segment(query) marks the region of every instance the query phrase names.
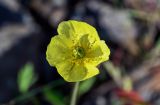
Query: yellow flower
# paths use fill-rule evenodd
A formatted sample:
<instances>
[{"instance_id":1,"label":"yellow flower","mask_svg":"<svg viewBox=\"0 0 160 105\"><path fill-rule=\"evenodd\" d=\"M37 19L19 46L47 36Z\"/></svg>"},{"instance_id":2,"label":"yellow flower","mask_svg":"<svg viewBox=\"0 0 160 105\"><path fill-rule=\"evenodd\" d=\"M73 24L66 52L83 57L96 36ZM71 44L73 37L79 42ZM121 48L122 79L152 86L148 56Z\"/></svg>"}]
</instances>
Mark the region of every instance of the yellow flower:
<instances>
[{"instance_id":1,"label":"yellow flower","mask_svg":"<svg viewBox=\"0 0 160 105\"><path fill-rule=\"evenodd\" d=\"M109 49L103 40L100 40L98 35L96 29L90 25L84 22L77 21L73 20L68 20L70 21L65 21L60 23L58 27L58 35L54 36L49 44L47 48L46 56L48 61L51 66L55 66L57 68L58 72L66 81L71 82L75 82L84 80L94 76L100 72L96 66L102 62L103 62L109 59L110 51Z\"/></svg>"}]
</instances>

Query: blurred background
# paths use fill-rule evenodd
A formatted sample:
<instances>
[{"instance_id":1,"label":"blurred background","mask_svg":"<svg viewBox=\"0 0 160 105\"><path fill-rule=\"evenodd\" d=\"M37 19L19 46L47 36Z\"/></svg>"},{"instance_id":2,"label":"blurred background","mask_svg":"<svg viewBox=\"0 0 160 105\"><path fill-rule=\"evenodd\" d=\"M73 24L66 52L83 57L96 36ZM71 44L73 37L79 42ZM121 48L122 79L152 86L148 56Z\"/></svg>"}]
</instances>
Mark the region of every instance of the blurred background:
<instances>
[{"instance_id":1,"label":"blurred background","mask_svg":"<svg viewBox=\"0 0 160 105\"><path fill-rule=\"evenodd\" d=\"M71 19L84 21L94 26L97 30L101 39L106 41L107 44L111 50L110 60L101 64L99 67L101 73L98 75L81 83L78 98L78 105L160 105L160 0L0 0L0 105L68 105L71 95L72 89L74 84L66 82L60 77L55 68L49 66L48 62L46 60L46 48L52 37L57 34L57 25L62 21Z\"/></svg>"}]
</instances>

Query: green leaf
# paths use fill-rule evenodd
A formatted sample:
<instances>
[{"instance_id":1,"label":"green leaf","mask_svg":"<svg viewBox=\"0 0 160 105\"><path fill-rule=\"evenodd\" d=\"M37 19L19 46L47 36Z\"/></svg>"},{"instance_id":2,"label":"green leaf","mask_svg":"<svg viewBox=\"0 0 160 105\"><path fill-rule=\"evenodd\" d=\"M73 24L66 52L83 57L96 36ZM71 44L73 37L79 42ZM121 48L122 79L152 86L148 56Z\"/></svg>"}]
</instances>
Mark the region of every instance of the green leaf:
<instances>
[{"instance_id":1,"label":"green leaf","mask_svg":"<svg viewBox=\"0 0 160 105\"><path fill-rule=\"evenodd\" d=\"M160 37L156 43L156 48L159 49L160 49Z\"/></svg>"},{"instance_id":2,"label":"green leaf","mask_svg":"<svg viewBox=\"0 0 160 105\"><path fill-rule=\"evenodd\" d=\"M60 92L49 89L45 89L45 92L44 90L43 94L45 97L45 99L53 105L66 105L63 99L64 99L64 97Z\"/></svg>"},{"instance_id":3,"label":"green leaf","mask_svg":"<svg viewBox=\"0 0 160 105\"><path fill-rule=\"evenodd\" d=\"M96 80L96 77L93 77L80 83L79 92L79 94L80 96L84 94L90 90L94 84Z\"/></svg>"},{"instance_id":4,"label":"green leaf","mask_svg":"<svg viewBox=\"0 0 160 105\"><path fill-rule=\"evenodd\" d=\"M36 82L37 78L37 77L34 72L34 69L33 64L29 63L28 63L19 71L18 76L18 81L17 79L18 83L19 90L22 94L23 93L27 92L30 87Z\"/></svg>"}]
</instances>

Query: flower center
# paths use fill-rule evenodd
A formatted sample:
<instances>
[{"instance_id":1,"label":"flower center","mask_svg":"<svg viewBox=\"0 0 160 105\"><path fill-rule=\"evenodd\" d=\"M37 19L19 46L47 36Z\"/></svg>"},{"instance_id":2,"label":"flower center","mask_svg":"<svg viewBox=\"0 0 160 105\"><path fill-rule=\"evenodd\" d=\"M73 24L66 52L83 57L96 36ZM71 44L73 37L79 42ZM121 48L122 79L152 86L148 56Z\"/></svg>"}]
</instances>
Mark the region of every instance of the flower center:
<instances>
[{"instance_id":1,"label":"flower center","mask_svg":"<svg viewBox=\"0 0 160 105\"><path fill-rule=\"evenodd\" d=\"M83 48L78 46L79 47L77 47L73 50L74 56L78 59L83 58L85 56L85 52Z\"/></svg>"}]
</instances>

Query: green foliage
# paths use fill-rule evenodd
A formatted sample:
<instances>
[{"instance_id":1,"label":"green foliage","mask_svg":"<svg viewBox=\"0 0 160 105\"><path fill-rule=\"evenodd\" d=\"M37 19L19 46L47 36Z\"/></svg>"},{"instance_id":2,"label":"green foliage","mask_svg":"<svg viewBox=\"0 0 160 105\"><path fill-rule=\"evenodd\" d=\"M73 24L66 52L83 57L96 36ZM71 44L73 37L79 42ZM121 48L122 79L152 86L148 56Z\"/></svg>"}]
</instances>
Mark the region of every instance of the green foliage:
<instances>
[{"instance_id":1,"label":"green foliage","mask_svg":"<svg viewBox=\"0 0 160 105\"><path fill-rule=\"evenodd\" d=\"M49 89L45 89L45 91L43 93L44 96L47 101L49 102L53 105L66 105L63 99L64 99L64 97L60 92L53 90Z\"/></svg>"},{"instance_id":2,"label":"green foliage","mask_svg":"<svg viewBox=\"0 0 160 105\"><path fill-rule=\"evenodd\" d=\"M18 81L17 79L18 83L19 91L22 93L26 93L31 86L36 82L37 78L36 74L34 73L34 69L33 64L29 63L28 63L19 71L18 76Z\"/></svg>"},{"instance_id":3,"label":"green foliage","mask_svg":"<svg viewBox=\"0 0 160 105\"><path fill-rule=\"evenodd\" d=\"M156 44L157 49L160 49L160 38L159 38Z\"/></svg>"},{"instance_id":4,"label":"green foliage","mask_svg":"<svg viewBox=\"0 0 160 105\"><path fill-rule=\"evenodd\" d=\"M80 96L84 94L90 90L93 86L96 81L96 77L93 77L80 83L79 92L79 94Z\"/></svg>"}]
</instances>

